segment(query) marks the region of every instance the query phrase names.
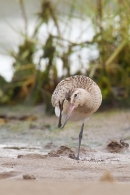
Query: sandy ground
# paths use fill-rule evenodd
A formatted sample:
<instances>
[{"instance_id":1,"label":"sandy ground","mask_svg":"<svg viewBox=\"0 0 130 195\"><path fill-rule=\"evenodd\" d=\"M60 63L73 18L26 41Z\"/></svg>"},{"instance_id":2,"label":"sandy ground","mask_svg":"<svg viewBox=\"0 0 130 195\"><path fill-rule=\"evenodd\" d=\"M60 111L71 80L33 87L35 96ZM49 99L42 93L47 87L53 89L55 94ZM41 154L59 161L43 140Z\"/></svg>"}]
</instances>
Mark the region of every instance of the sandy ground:
<instances>
[{"instance_id":1,"label":"sandy ground","mask_svg":"<svg viewBox=\"0 0 130 195\"><path fill-rule=\"evenodd\" d=\"M33 112L33 115L37 117L37 120L28 120L22 121L12 120L2 121L0 128L0 194L17 194L32 195L37 193L40 194L97 194L105 195L110 194L129 194L130 186L129 184L130 180L130 151L128 145L130 142L130 111L125 111L121 110L102 112L93 115L86 123L79 161L75 160L74 158L77 151L78 139L78 135L81 123L79 122L75 123L69 122L66 126L64 130L59 130L56 128L57 122L57 118L54 116L48 117L42 114L42 108L35 108L26 112L27 115ZM7 113L10 116L15 115L19 111L14 109ZM106 147L113 140L115 140L115 145L111 147ZM5 114L8 108L1 110L1 112ZM127 144L122 145L119 140L123 140ZM23 110L19 112L22 115L26 111Z\"/></svg>"},{"instance_id":2,"label":"sandy ground","mask_svg":"<svg viewBox=\"0 0 130 195\"><path fill-rule=\"evenodd\" d=\"M8 195L6 194L13 195L37 195L35 194L41 195L45 194L46 195L56 195L60 194L65 195L109 195L129 195L130 191L130 186L129 184L109 183L97 183L93 182L89 183L83 182L74 182L76 181L70 182L54 182L56 181L50 182L43 182L25 181L1 181L0 184L0 193L3 195Z\"/></svg>"}]
</instances>

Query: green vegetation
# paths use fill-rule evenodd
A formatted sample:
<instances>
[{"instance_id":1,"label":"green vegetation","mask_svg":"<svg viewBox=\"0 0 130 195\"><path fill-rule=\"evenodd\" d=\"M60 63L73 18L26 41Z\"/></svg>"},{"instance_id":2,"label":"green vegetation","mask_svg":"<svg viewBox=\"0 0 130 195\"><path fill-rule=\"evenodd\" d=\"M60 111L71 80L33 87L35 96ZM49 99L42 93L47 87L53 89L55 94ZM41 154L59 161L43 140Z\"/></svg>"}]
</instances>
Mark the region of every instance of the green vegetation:
<instances>
[{"instance_id":1,"label":"green vegetation","mask_svg":"<svg viewBox=\"0 0 130 195\"><path fill-rule=\"evenodd\" d=\"M10 54L14 59L15 61L13 65L15 71L11 82L9 84L0 76L0 104L10 104L23 103L35 105L44 102L46 106L46 112L51 114L52 110L50 102L51 95L58 82L63 78L71 75L71 58L73 54L85 48L97 48L99 55L95 58L89 60L89 67L85 65L85 74L95 80L102 90L103 98L103 106L114 106L121 105L126 106L130 105L129 97L130 95L130 59L129 55L130 51L129 33L130 25L129 0L123 1L114 0L110 1L106 0L99 0L91 1L87 0L81 1L68 1L68 3L59 1L54 5L52 1L44 0L41 4L41 11L36 15L37 21L32 35L28 35L28 24L23 2L24 1L20 0L20 5L25 25L25 32L23 38L23 42L18 48L18 52L11 51ZM89 18L95 35L91 41L77 42L72 42L68 39L63 38L60 27L61 20L64 25L67 28L68 23L71 23L74 18L78 19L81 23ZM44 25L48 30L50 21L53 23L57 33L55 35L49 32L44 43L40 40L39 35ZM59 71L57 67L57 60L60 60L63 66L62 74L59 78ZM63 13L64 9L60 10L63 5L66 10L67 8L67 13ZM82 74L81 67L75 74ZM65 17L67 22L64 23L63 16ZM34 55L37 55L37 61L36 63ZM41 69L44 61L44 70ZM81 35L88 32L82 32L81 28ZM80 61L81 57L79 55L79 63L82 64Z\"/></svg>"}]
</instances>

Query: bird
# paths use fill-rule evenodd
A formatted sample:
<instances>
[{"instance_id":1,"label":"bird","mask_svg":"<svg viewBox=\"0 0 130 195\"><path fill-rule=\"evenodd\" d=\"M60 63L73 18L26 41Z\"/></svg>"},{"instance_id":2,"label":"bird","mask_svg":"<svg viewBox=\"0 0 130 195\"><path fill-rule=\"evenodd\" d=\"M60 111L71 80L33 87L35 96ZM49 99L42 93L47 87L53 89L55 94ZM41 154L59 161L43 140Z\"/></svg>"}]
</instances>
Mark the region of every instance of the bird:
<instances>
[{"instance_id":1,"label":"bird","mask_svg":"<svg viewBox=\"0 0 130 195\"><path fill-rule=\"evenodd\" d=\"M59 116L58 128L64 128L68 120L73 121L82 121L82 123L79 135L78 151L77 154L76 159L79 160L79 158L81 142L83 135L84 126L85 122L93 113L97 111L100 106L102 102L102 94L100 89L98 85L90 78L84 75L75 75L68 77L59 82L54 91L52 94L51 101L53 107L55 107L55 113L58 118ZM62 123L63 120L63 125Z\"/></svg>"}]
</instances>

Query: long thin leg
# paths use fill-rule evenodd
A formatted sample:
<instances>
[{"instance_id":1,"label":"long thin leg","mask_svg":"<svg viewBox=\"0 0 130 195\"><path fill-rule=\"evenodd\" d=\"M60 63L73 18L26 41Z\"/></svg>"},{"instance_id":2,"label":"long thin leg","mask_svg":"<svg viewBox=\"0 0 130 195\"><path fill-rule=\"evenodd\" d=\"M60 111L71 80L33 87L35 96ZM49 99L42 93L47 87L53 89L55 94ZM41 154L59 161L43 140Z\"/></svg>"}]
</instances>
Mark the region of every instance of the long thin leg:
<instances>
[{"instance_id":1,"label":"long thin leg","mask_svg":"<svg viewBox=\"0 0 130 195\"><path fill-rule=\"evenodd\" d=\"M63 109L64 99L61 104L59 100L60 115L59 117L58 128L59 128L63 125L61 123L62 115L62 111Z\"/></svg>"},{"instance_id":2,"label":"long thin leg","mask_svg":"<svg viewBox=\"0 0 130 195\"><path fill-rule=\"evenodd\" d=\"M79 139L78 152L76 159L77 160L79 160L79 155L80 151L81 141L83 136L84 122L83 123L81 127L81 129L79 135Z\"/></svg>"}]
</instances>

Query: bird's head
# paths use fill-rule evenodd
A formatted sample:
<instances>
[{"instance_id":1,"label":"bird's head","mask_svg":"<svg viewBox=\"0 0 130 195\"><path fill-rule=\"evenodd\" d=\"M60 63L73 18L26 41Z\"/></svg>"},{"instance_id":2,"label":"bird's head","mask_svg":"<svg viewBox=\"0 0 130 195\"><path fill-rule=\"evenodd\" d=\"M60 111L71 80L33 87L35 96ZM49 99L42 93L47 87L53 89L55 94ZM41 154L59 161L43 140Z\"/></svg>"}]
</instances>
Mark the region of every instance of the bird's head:
<instances>
[{"instance_id":1,"label":"bird's head","mask_svg":"<svg viewBox=\"0 0 130 195\"><path fill-rule=\"evenodd\" d=\"M64 123L61 128L63 128L66 124L72 113L74 109L80 107L81 105L82 107L85 102L86 98L86 92L87 94L86 90L85 90L81 88L78 88L72 91L71 90L67 92L65 98L68 102L68 104L69 104L67 113Z\"/></svg>"}]
</instances>

